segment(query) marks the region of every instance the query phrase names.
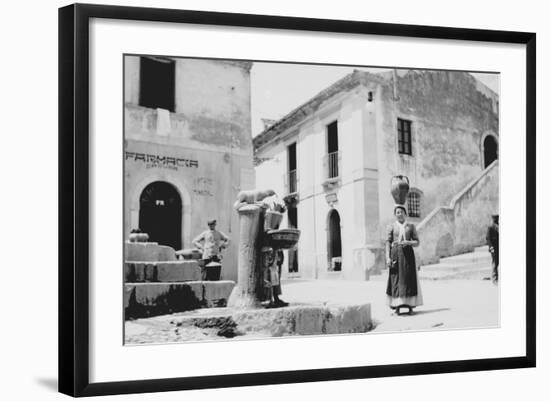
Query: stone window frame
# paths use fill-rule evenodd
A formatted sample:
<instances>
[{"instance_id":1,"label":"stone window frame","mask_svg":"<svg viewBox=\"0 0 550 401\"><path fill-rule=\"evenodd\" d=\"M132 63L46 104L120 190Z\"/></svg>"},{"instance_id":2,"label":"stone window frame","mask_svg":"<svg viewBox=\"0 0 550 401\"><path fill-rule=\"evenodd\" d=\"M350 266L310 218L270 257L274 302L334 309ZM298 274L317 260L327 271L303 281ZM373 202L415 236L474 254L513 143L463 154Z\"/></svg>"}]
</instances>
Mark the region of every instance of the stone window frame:
<instances>
[{"instance_id":1,"label":"stone window frame","mask_svg":"<svg viewBox=\"0 0 550 401\"><path fill-rule=\"evenodd\" d=\"M413 144L414 140L413 135L413 120L400 117L397 117L396 123L397 139L397 149L399 154L412 157L413 155ZM402 140L400 136L401 131L402 133L400 121L408 123L408 141ZM407 153L401 146L402 143L408 143L409 148Z\"/></svg>"},{"instance_id":2,"label":"stone window frame","mask_svg":"<svg viewBox=\"0 0 550 401\"><path fill-rule=\"evenodd\" d=\"M410 188L407 198L407 204L408 216L412 218L422 218L422 208L423 192L417 188ZM411 205L411 195L415 194L414 195L416 204L414 208Z\"/></svg>"}]
</instances>

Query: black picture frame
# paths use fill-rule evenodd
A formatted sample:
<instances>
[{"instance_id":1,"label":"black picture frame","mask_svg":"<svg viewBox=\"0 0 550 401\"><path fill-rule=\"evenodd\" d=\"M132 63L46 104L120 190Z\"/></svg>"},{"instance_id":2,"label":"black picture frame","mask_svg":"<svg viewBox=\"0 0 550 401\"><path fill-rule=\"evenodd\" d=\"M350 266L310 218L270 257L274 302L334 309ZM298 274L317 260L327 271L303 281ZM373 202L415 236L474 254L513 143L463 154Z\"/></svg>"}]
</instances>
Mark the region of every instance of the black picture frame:
<instances>
[{"instance_id":1,"label":"black picture frame","mask_svg":"<svg viewBox=\"0 0 550 401\"><path fill-rule=\"evenodd\" d=\"M411 375L535 367L536 361L536 214L536 161L535 157L536 135L536 33L470 29L287 17L164 9L76 4L59 9L59 391L72 396L86 396L243 386ZM526 333L525 356L518 357L388 365L238 374L114 382L90 383L89 376L89 221L89 99L89 24L92 18L181 23L239 27L332 32L348 34L361 34L522 44L526 49L526 147L527 153L526 176L526 266Z\"/></svg>"}]
</instances>

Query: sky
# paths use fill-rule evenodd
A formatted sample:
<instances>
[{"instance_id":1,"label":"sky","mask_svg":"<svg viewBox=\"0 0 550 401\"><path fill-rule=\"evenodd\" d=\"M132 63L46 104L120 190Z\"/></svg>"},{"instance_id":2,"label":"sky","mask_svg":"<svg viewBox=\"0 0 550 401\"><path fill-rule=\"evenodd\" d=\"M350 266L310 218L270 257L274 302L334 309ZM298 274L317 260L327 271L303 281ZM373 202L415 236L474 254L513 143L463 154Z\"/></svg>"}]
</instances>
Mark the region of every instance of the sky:
<instances>
[{"instance_id":1,"label":"sky","mask_svg":"<svg viewBox=\"0 0 550 401\"><path fill-rule=\"evenodd\" d=\"M263 130L262 118L278 120L289 112L307 101L324 89L351 72L355 69L373 72L387 71L389 69L311 65L279 63L270 63L254 62L251 72L251 93L252 135L255 136ZM499 94L499 74L473 73L475 77L495 92Z\"/></svg>"}]
</instances>

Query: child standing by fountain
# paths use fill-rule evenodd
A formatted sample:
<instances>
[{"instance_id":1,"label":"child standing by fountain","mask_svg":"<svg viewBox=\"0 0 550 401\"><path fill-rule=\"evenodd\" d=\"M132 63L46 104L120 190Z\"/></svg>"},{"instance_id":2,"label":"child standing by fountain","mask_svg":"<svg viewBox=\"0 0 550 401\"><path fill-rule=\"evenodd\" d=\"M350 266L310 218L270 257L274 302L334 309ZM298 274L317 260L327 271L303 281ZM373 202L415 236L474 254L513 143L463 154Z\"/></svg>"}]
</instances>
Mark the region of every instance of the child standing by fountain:
<instances>
[{"instance_id":1,"label":"child standing by fountain","mask_svg":"<svg viewBox=\"0 0 550 401\"><path fill-rule=\"evenodd\" d=\"M283 301L278 297L281 293L280 277L279 272L279 267L276 260L275 253L272 247L267 246L262 248L262 270L264 291L266 302L265 306L270 308L286 306L289 304Z\"/></svg>"}]
</instances>

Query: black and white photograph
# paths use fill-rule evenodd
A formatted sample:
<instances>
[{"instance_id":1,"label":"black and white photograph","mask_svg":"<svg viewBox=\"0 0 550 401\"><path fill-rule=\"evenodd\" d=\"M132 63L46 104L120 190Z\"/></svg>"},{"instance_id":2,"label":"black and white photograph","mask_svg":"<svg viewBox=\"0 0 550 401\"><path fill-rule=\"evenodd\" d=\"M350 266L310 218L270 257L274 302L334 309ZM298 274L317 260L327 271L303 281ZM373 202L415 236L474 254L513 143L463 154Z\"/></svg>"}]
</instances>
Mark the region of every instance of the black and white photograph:
<instances>
[{"instance_id":1,"label":"black and white photograph","mask_svg":"<svg viewBox=\"0 0 550 401\"><path fill-rule=\"evenodd\" d=\"M221 0L88 0L84 3L34 0L8 3L2 26L3 171L2 224L3 262L2 313L2 400L46 400L106 396L108 400L283 401L361 399L440 401L542 399L550 372L548 337L549 226L550 177L549 99L550 26L543 2L462 1L452 5L434 0L370 2L343 0L336 2Z\"/></svg>"},{"instance_id":2,"label":"black and white photograph","mask_svg":"<svg viewBox=\"0 0 550 401\"><path fill-rule=\"evenodd\" d=\"M244 340L327 335L365 335L499 327L501 322L500 282L507 276L499 271L500 170L499 166L500 76L498 71L439 70L415 67L316 64L188 57L181 55L124 54L123 59L123 210L124 216L123 307L124 345L133 345Z\"/></svg>"}]
</instances>

